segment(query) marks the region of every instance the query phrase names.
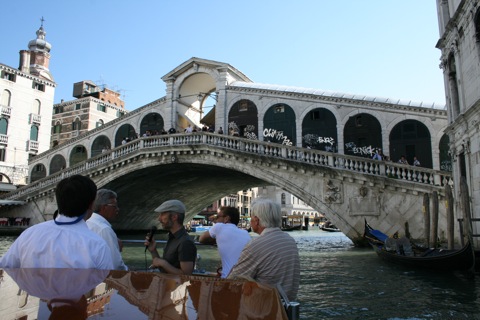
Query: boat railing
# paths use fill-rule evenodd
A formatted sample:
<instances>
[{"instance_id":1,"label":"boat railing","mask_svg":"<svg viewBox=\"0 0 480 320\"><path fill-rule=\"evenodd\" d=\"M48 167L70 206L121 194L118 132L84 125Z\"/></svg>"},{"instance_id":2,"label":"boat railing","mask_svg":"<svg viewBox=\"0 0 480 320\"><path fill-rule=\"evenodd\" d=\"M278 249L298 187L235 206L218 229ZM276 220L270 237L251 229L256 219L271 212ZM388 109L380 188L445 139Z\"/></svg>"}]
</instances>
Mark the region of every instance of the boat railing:
<instances>
[{"instance_id":1,"label":"boat railing","mask_svg":"<svg viewBox=\"0 0 480 320\"><path fill-rule=\"evenodd\" d=\"M280 284L276 284L276 288L279 294L289 320L296 320L300 319L300 304L299 302L289 301L288 297L284 290L283 289Z\"/></svg>"},{"instance_id":2,"label":"boat railing","mask_svg":"<svg viewBox=\"0 0 480 320\"><path fill-rule=\"evenodd\" d=\"M280 296L280 298L289 320L296 320L300 319L300 302L289 301L289 300L285 292L281 286L277 284L276 288ZM142 244L145 242L144 240L128 239L126 240L122 240L122 243L137 244ZM217 273L194 270L194 275L205 275L210 276ZM195 245L210 246L216 246L216 244L206 244L195 241ZM154 240L158 243L166 243L168 240Z\"/></svg>"}]
</instances>

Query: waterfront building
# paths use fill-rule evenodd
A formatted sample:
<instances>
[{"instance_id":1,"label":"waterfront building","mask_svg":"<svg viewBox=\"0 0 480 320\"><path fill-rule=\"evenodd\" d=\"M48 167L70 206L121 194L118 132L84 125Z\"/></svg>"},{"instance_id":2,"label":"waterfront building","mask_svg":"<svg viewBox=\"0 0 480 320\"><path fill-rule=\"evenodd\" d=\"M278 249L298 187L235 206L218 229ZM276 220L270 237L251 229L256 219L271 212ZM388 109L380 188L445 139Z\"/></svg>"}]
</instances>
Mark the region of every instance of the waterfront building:
<instances>
[{"instance_id":1,"label":"waterfront building","mask_svg":"<svg viewBox=\"0 0 480 320\"><path fill-rule=\"evenodd\" d=\"M63 101L53 106L51 147L54 147L91 130L102 126L106 123L126 114L125 105L119 92L110 89L103 85L98 85L91 81L86 80L73 84L73 95L76 99L68 101ZM96 155L104 149L111 149L110 141L107 140L97 145L97 149L92 152L92 156ZM123 137L132 138L133 133L129 132L124 132ZM87 151L82 149L77 152L84 153Z\"/></svg>"},{"instance_id":2,"label":"waterfront building","mask_svg":"<svg viewBox=\"0 0 480 320\"><path fill-rule=\"evenodd\" d=\"M243 219L249 219L251 216L251 204L257 197L265 197L273 200L280 204L281 206L283 216L298 216L307 217L310 224L323 217L323 215L305 203L305 202L294 195L276 186L265 186L261 187L256 187L238 191L236 194L231 194L224 197L201 212L206 215L215 214L217 209L221 206L230 206L237 207Z\"/></svg>"},{"instance_id":3,"label":"waterfront building","mask_svg":"<svg viewBox=\"0 0 480 320\"><path fill-rule=\"evenodd\" d=\"M49 149L53 101L56 84L49 68L51 44L46 41L46 34L43 23L36 32L36 39L31 40L28 44L28 50L20 50L19 68L0 63L0 180L3 186L25 185L28 181L28 160L32 157Z\"/></svg>"},{"instance_id":4,"label":"waterfront building","mask_svg":"<svg viewBox=\"0 0 480 320\"><path fill-rule=\"evenodd\" d=\"M440 36L436 47L441 50L441 66L443 70L448 114L448 126L446 131L450 139L449 152L453 159L454 197L461 200L460 187L462 179L466 181L470 195L469 203L456 202L456 209L461 212L457 217L467 213L476 219L480 218L480 85L480 5L478 0L437 0L437 6ZM480 234L480 223L473 223L473 234Z\"/></svg>"}]
</instances>

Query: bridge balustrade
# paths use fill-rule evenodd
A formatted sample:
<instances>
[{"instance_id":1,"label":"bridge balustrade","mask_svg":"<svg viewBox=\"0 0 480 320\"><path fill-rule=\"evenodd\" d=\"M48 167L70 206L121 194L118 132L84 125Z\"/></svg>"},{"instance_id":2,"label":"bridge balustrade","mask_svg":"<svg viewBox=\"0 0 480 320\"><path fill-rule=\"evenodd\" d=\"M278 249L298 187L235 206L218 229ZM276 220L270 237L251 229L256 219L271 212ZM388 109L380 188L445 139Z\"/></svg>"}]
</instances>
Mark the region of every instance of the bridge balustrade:
<instances>
[{"instance_id":1,"label":"bridge balustrade","mask_svg":"<svg viewBox=\"0 0 480 320\"><path fill-rule=\"evenodd\" d=\"M237 137L205 132L178 134L143 137L105 152L76 165L34 182L26 186L2 196L0 198L17 199L23 195L32 193L43 188L56 184L65 177L77 174L82 174L90 170L112 161L117 160L139 151L165 147L188 145L203 145L239 151L248 154L253 154L322 166L345 170L406 181L437 186L451 185L453 181L450 173L431 169L400 164L322 151L253 140Z\"/></svg>"}]
</instances>

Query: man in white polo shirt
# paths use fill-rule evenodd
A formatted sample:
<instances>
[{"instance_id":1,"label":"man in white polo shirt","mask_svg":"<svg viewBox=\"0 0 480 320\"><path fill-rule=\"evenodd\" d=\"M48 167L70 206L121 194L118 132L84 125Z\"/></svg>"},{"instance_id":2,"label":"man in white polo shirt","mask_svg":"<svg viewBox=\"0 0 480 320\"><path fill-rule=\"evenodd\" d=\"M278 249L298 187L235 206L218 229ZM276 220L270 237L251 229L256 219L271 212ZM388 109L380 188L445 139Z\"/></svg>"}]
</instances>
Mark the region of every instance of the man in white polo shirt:
<instances>
[{"instance_id":1,"label":"man in white polo shirt","mask_svg":"<svg viewBox=\"0 0 480 320\"><path fill-rule=\"evenodd\" d=\"M247 231L239 228L237 226L239 222L239 212L237 208L224 206L219 209L216 218L216 223L209 230L204 232L199 238L199 242L204 243L211 243L216 241L222 263L222 270L221 277L226 278L233 266L237 261L241 252L245 246L251 239L251 238Z\"/></svg>"}]
</instances>

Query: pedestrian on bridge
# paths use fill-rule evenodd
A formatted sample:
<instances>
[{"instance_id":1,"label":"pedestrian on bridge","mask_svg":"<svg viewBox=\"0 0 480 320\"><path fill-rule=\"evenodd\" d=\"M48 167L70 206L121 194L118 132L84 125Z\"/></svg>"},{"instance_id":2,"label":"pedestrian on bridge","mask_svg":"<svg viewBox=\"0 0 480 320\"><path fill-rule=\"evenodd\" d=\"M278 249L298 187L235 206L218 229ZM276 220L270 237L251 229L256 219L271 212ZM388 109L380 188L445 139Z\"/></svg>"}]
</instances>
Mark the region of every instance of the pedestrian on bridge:
<instances>
[{"instance_id":1,"label":"pedestrian on bridge","mask_svg":"<svg viewBox=\"0 0 480 320\"><path fill-rule=\"evenodd\" d=\"M416 166L421 166L421 164L419 160L418 160L416 156L414 156L413 165Z\"/></svg>"},{"instance_id":2,"label":"pedestrian on bridge","mask_svg":"<svg viewBox=\"0 0 480 320\"><path fill-rule=\"evenodd\" d=\"M409 164L404 155L403 154L398 162L400 164L409 165Z\"/></svg>"}]
</instances>

